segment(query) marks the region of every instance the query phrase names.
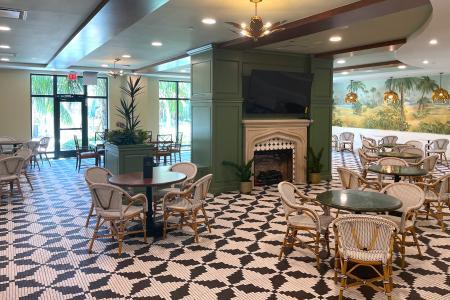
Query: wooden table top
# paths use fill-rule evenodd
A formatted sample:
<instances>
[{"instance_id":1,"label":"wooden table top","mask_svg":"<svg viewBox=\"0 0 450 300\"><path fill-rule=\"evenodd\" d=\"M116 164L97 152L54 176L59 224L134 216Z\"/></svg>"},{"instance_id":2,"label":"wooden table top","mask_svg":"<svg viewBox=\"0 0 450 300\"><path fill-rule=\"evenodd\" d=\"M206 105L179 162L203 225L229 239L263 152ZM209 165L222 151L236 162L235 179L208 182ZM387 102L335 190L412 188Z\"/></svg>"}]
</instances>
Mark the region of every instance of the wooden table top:
<instances>
[{"instance_id":1,"label":"wooden table top","mask_svg":"<svg viewBox=\"0 0 450 300\"><path fill-rule=\"evenodd\" d=\"M160 167L153 167L153 178L143 179L143 172L125 173L126 174L115 175L109 178L109 182L115 185L129 187L142 187L153 186L166 185L175 183L180 182L186 179L187 177L185 174L177 172L173 172L169 170L169 167L165 166Z\"/></svg>"},{"instance_id":2,"label":"wooden table top","mask_svg":"<svg viewBox=\"0 0 450 300\"><path fill-rule=\"evenodd\" d=\"M322 204L331 207L356 212L380 212L393 211L398 209L402 206L402 202L398 199L392 196L377 192L373 192L354 190L333 190L318 194L316 200Z\"/></svg>"}]
</instances>

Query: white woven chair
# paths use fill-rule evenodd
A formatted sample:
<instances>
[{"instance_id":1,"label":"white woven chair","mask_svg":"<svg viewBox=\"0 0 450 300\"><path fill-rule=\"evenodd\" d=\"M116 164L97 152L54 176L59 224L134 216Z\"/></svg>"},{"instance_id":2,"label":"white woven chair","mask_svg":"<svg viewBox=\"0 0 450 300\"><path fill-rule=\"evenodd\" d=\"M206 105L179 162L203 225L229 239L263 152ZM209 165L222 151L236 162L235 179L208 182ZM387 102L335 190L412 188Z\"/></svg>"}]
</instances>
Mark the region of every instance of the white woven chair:
<instances>
[{"instance_id":1,"label":"white woven chair","mask_svg":"<svg viewBox=\"0 0 450 300\"><path fill-rule=\"evenodd\" d=\"M153 201L153 212L155 216L157 211L158 206L158 202L162 203L162 198L166 194L170 192L179 192L188 188L192 184L194 180L197 175L197 167L194 163L186 162L181 162L175 164L171 166L170 171L177 172L181 173L186 175L186 179L180 183L171 185L171 187L163 189L157 191L157 195Z\"/></svg>"},{"instance_id":2,"label":"white woven chair","mask_svg":"<svg viewBox=\"0 0 450 300\"><path fill-rule=\"evenodd\" d=\"M379 140L378 144L381 146L386 145L393 145L397 143L398 139L398 137L396 136L386 136Z\"/></svg>"},{"instance_id":3,"label":"white woven chair","mask_svg":"<svg viewBox=\"0 0 450 300\"><path fill-rule=\"evenodd\" d=\"M383 217L392 221L397 225L397 231L396 240L400 246L401 258L401 267L403 268L405 264L405 257L406 235L409 233L413 236L414 244L417 248L420 256L422 255L416 233L415 226L416 216L419 209L423 205L425 198L425 193L421 188L413 184L400 182L387 185L381 192L399 199L402 203L402 207L397 210L397 211L402 213L401 218L393 215L384 215Z\"/></svg>"},{"instance_id":4,"label":"white woven chair","mask_svg":"<svg viewBox=\"0 0 450 300\"><path fill-rule=\"evenodd\" d=\"M40 170L40 166L37 157L39 154L39 141L29 141L23 145L23 148L32 150L32 155L30 161L30 166L34 167L37 165L39 170Z\"/></svg>"},{"instance_id":5,"label":"white woven chair","mask_svg":"<svg viewBox=\"0 0 450 300\"><path fill-rule=\"evenodd\" d=\"M407 145L409 145L415 147L415 148L423 150L424 148L424 146L422 142L414 140L411 140L404 143Z\"/></svg>"},{"instance_id":6,"label":"white woven chair","mask_svg":"<svg viewBox=\"0 0 450 300\"><path fill-rule=\"evenodd\" d=\"M358 154L360 159L362 170L362 176L365 178L367 175L367 170L369 166L378 161L378 156L369 152L365 152L362 148L358 149Z\"/></svg>"},{"instance_id":7,"label":"white woven chair","mask_svg":"<svg viewBox=\"0 0 450 300\"><path fill-rule=\"evenodd\" d=\"M377 162L378 165L387 166L408 166L408 162L402 159L394 157L386 157L379 159ZM392 181L386 181L385 179L387 175L382 174L378 174L378 181L384 186L388 184L392 183Z\"/></svg>"},{"instance_id":8,"label":"white woven chair","mask_svg":"<svg viewBox=\"0 0 450 300\"><path fill-rule=\"evenodd\" d=\"M38 154L42 162L43 160L42 154L43 155L44 155L46 160L48 161L49 166L51 166L51 164L47 154L47 150L49 145L50 139L50 137L43 137L39 142Z\"/></svg>"},{"instance_id":9,"label":"white woven chair","mask_svg":"<svg viewBox=\"0 0 450 300\"><path fill-rule=\"evenodd\" d=\"M278 190L280 194L283 207L287 223L287 229L279 255L279 259L281 259L285 251L286 247L292 248L295 246L305 246L315 254L316 258L317 267L319 267L320 261L320 249L319 251L321 233L323 233L328 253L330 252L329 243L329 225L333 219L329 214L329 209L325 210L323 215L318 215L316 211L305 206L306 203L314 203L314 200L304 195L291 183L285 181L278 183ZM302 241L298 236L298 231L303 231L309 234L312 240L308 241ZM313 246L308 245L313 243Z\"/></svg>"},{"instance_id":10,"label":"white woven chair","mask_svg":"<svg viewBox=\"0 0 450 300\"><path fill-rule=\"evenodd\" d=\"M339 146L341 151L345 150L349 150L353 152L354 138L354 134L351 132L342 132L339 137Z\"/></svg>"},{"instance_id":11,"label":"white woven chair","mask_svg":"<svg viewBox=\"0 0 450 300\"><path fill-rule=\"evenodd\" d=\"M209 222L205 209L205 203L213 174L208 174L195 182L186 190L175 192L170 192L165 195L163 199L163 224L164 222L163 236L164 240L167 234L167 230L171 228L181 228L185 225L191 227L194 232L194 241L198 243L199 239L198 230L198 225L202 223L206 225L207 229L211 233ZM180 218L179 222L175 224L169 224L169 218L172 216L179 216ZM203 219L198 220L198 211L202 211Z\"/></svg>"},{"instance_id":12,"label":"white woven chair","mask_svg":"<svg viewBox=\"0 0 450 300\"><path fill-rule=\"evenodd\" d=\"M363 140L362 143L362 147L365 152L377 153L378 152L380 148L375 144L368 140Z\"/></svg>"},{"instance_id":13,"label":"white woven chair","mask_svg":"<svg viewBox=\"0 0 450 300\"><path fill-rule=\"evenodd\" d=\"M20 157L24 159L21 174L23 174L27 181L27 182L32 190L33 190L33 187L30 178L28 174L28 167L30 163L32 154L32 150L23 148L21 148L14 153L14 156Z\"/></svg>"},{"instance_id":14,"label":"white woven chair","mask_svg":"<svg viewBox=\"0 0 450 300\"><path fill-rule=\"evenodd\" d=\"M413 147L408 147L406 148L402 148L400 149L400 153L405 153L417 155L420 155L420 158L414 159L405 159L408 163L412 163L420 161L424 156L424 151L420 149Z\"/></svg>"},{"instance_id":15,"label":"white woven chair","mask_svg":"<svg viewBox=\"0 0 450 300\"><path fill-rule=\"evenodd\" d=\"M378 291L384 292L388 299L392 299L391 293L393 288L392 275L392 266L393 248L396 225L394 222L377 216L361 215L346 215L338 218L333 221L332 226L335 233L335 283L339 272L341 278L341 282L339 294L339 299L343 299L344 290L350 287L358 287L362 285L367 285ZM368 279L362 279L353 272L361 266L372 269L375 273L376 277ZM375 282L382 281L383 286L376 285ZM381 273L375 266L382 266ZM349 278L355 281L349 284L347 278ZM352 262L355 266L348 266Z\"/></svg>"},{"instance_id":16,"label":"white woven chair","mask_svg":"<svg viewBox=\"0 0 450 300\"><path fill-rule=\"evenodd\" d=\"M427 171L427 175L431 180L433 177L433 172L435 169L439 156L437 155L430 155L432 156L428 156L422 159L418 162L414 163L409 163L409 165L423 169Z\"/></svg>"},{"instance_id":17,"label":"white woven chair","mask_svg":"<svg viewBox=\"0 0 450 300\"><path fill-rule=\"evenodd\" d=\"M430 215L435 218L440 226L442 231L445 231L444 215L450 215L449 213L444 213L443 210L445 204L449 210L450 208L450 174L447 174L429 183L420 182L415 184L424 189L425 195L425 200L424 204L427 220Z\"/></svg>"},{"instance_id":18,"label":"white woven chair","mask_svg":"<svg viewBox=\"0 0 450 300\"><path fill-rule=\"evenodd\" d=\"M333 134L332 136L331 145L332 149L337 150L339 149L339 139L337 135Z\"/></svg>"},{"instance_id":19,"label":"white woven chair","mask_svg":"<svg viewBox=\"0 0 450 300\"><path fill-rule=\"evenodd\" d=\"M449 139L437 139L425 145L426 153L427 155L431 154L435 154L439 155L440 159L441 163L445 157L446 164L447 163L448 165L448 162L446 154L449 143Z\"/></svg>"},{"instance_id":20,"label":"white woven chair","mask_svg":"<svg viewBox=\"0 0 450 300\"><path fill-rule=\"evenodd\" d=\"M375 139L373 138L367 137L363 135L360 134L361 142L366 141L367 141L371 144L369 145L376 146L377 146L377 143Z\"/></svg>"},{"instance_id":21,"label":"white woven chair","mask_svg":"<svg viewBox=\"0 0 450 300\"><path fill-rule=\"evenodd\" d=\"M96 213L96 225L89 247L89 253L91 253L94 242L96 238L115 237L118 242L118 252L120 256L122 253L122 245L124 236L128 234L144 233L144 242L147 242L146 223L145 213L147 205L147 197L143 194L138 194L132 197L125 191L119 187L109 184L93 184L89 186L91 193ZM129 231L126 226L128 221L138 219L142 224L142 229L139 230ZM109 222L110 226L111 234L103 235L98 235L98 230L105 222ZM127 205L122 204L123 200L128 201ZM143 206L136 206L135 203L141 203Z\"/></svg>"},{"instance_id":22,"label":"white woven chair","mask_svg":"<svg viewBox=\"0 0 450 300\"><path fill-rule=\"evenodd\" d=\"M364 191L365 189L370 188L379 191L382 187L380 183L375 181L370 181L362 177L361 175L354 171L344 167L338 167L337 169L341 182L343 189L351 189Z\"/></svg>"},{"instance_id":23,"label":"white woven chair","mask_svg":"<svg viewBox=\"0 0 450 300\"><path fill-rule=\"evenodd\" d=\"M88 187L94 184L107 184L109 183L108 178L114 175L107 169L99 167L91 167L86 170L84 175L86 183L87 183ZM91 205L87 218L85 225L85 227L87 227L94 210L94 203L95 202L91 201Z\"/></svg>"},{"instance_id":24,"label":"white woven chair","mask_svg":"<svg viewBox=\"0 0 450 300\"><path fill-rule=\"evenodd\" d=\"M0 160L0 199L1 199L3 187L4 184L10 184L10 195L12 196L13 189L13 185L16 185L17 189L23 199L23 194L21 188L20 181L20 177L24 161L23 157L15 156L11 156L13 157L8 157Z\"/></svg>"}]
</instances>

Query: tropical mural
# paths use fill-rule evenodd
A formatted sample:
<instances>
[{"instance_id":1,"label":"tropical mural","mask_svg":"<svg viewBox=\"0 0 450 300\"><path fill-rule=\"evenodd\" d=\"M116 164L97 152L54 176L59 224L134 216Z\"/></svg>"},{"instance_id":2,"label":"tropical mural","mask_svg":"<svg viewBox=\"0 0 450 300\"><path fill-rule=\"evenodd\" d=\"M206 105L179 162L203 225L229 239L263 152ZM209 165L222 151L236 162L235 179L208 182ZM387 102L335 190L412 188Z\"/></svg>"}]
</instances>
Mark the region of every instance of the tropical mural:
<instances>
[{"instance_id":1,"label":"tropical mural","mask_svg":"<svg viewBox=\"0 0 450 300\"><path fill-rule=\"evenodd\" d=\"M431 97L433 90L439 87L440 81L439 76L421 76L419 77L395 78L368 80L353 80L352 84L348 81L339 80L334 82L333 126L377 129L422 132L442 134L450 134L450 103L433 103ZM384 103L384 92L390 89L398 94L399 100L395 103ZM358 96L358 101L352 105L344 102L345 96L351 88ZM450 76L442 75L442 87L450 90Z\"/></svg>"}]
</instances>

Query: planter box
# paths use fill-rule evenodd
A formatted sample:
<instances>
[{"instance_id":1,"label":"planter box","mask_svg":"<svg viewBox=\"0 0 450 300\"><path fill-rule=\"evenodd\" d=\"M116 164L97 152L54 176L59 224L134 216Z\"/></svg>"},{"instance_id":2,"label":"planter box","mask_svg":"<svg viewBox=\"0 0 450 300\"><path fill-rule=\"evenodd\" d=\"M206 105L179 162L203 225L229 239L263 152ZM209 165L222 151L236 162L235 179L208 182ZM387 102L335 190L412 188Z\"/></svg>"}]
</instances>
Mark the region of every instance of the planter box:
<instances>
[{"instance_id":1,"label":"planter box","mask_svg":"<svg viewBox=\"0 0 450 300\"><path fill-rule=\"evenodd\" d=\"M106 143L105 146L105 160L106 168L110 170L114 174L120 174L134 172L139 172L143 171L143 157L148 156L153 156L153 146L145 144L129 145L117 145Z\"/></svg>"}]
</instances>

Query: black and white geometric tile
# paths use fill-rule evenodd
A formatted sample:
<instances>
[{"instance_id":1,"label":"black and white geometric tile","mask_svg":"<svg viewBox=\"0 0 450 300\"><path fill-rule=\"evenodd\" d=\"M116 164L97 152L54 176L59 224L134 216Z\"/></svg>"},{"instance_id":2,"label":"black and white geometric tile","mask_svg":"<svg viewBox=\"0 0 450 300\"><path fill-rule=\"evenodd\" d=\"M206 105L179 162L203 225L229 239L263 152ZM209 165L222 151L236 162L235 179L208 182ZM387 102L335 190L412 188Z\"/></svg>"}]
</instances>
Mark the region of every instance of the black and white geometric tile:
<instances>
[{"instance_id":1,"label":"black and white geometric tile","mask_svg":"<svg viewBox=\"0 0 450 300\"><path fill-rule=\"evenodd\" d=\"M194 243L192 233L187 229L171 232L166 240L143 242L141 237L130 237L125 240L123 256L118 256L116 243L112 239L96 240L92 254L87 253L87 245L94 227L85 228L84 223L90 204L90 196L83 179L83 174L74 172L74 160L54 160L51 168L47 165L39 171L32 171L33 192L24 183L25 201L15 197L1 200L0 213L0 299L337 299L338 287L333 280L333 271L330 265L331 260L324 255L320 267L316 269L315 260L309 251L300 248L295 249L279 262L278 255L285 228L282 209L275 186L254 189L251 195L241 195L234 192L222 194L208 200L207 210L212 222L212 234L202 229L200 243ZM418 226L423 257L418 256L415 248L407 247L406 269L399 268L398 258L394 264L394 299L448 299L450 292L450 231L442 232L433 220L419 219ZM335 152L333 156L333 180L316 185L304 185L298 186L310 194L316 194L327 190L341 187L334 167L341 165L356 169L361 168L357 159L352 153ZM344 292L347 299L385 299L384 295L365 287ZM450 170L440 164L437 172L442 175Z\"/></svg>"}]
</instances>

